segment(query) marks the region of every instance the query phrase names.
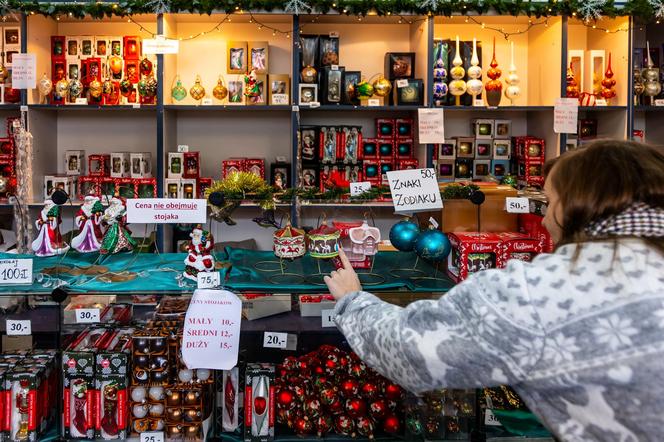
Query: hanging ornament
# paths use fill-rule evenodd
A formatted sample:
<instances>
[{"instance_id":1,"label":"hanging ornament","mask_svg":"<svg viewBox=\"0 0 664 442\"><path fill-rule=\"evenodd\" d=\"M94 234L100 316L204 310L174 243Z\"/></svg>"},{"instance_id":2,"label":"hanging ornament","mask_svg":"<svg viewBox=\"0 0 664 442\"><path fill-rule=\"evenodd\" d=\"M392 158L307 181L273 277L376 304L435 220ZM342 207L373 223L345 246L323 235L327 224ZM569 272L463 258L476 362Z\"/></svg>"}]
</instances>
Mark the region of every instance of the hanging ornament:
<instances>
[{"instance_id":1,"label":"hanging ornament","mask_svg":"<svg viewBox=\"0 0 664 442\"><path fill-rule=\"evenodd\" d=\"M141 75L146 75L146 76L152 73L153 67L153 63L146 57L144 57L141 61L139 65L139 71Z\"/></svg>"},{"instance_id":2,"label":"hanging ornament","mask_svg":"<svg viewBox=\"0 0 664 442\"><path fill-rule=\"evenodd\" d=\"M388 407L386 402L382 399L378 399L370 403L369 408L369 413L371 417L378 421L384 418L388 411Z\"/></svg>"},{"instance_id":3,"label":"hanging ornament","mask_svg":"<svg viewBox=\"0 0 664 442\"><path fill-rule=\"evenodd\" d=\"M125 77L125 78L121 80L120 85L120 90L121 94L125 97L129 97L133 90L133 86L131 82L128 78Z\"/></svg>"},{"instance_id":4,"label":"hanging ornament","mask_svg":"<svg viewBox=\"0 0 664 442\"><path fill-rule=\"evenodd\" d=\"M296 404L294 394L289 390L282 390L277 393L276 399L277 407L285 409L290 409L294 408Z\"/></svg>"},{"instance_id":5,"label":"hanging ornament","mask_svg":"<svg viewBox=\"0 0 664 442\"><path fill-rule=\"evenodd\" d=\"M434 75L433 96L437 105L441 105L444 98L448 93L449 90L446 82L447 78L447 71L445 67L445 62L443 57L444 51L448 51L449 47L441 42L434 48L437 52L435 56L436 60L433 73Z\"/></svg>"},{"instance_id":6,"label":"hanging ornament","mask_svg":"<svg viewBox=\"0 0 664 442\"><path fill-rule=\"evenodd\" d=\"M385 394L388 399L393 400L400 400L403 393L403 390L399 385L391 383L390 383L386 385L385 390Z\"/></svg>"},{"instance_id":7,"label":"hanging ornament","mask_svg":"<svg viewBox=\"0 0 664 442\"><path fill-rule=\"evenodd\" d=\"M477 53L476 42L476 38L473 38L473 51L471 59L471 66L468 70L468 77L470 78L467 83L467 91L472 97L472 105L475 106L475 100L477 95L481 95L483 88L483 84L480 79L482 75L482 70L479 64L479 59Z\"/></svg>"},{"instance_id":8,"label":"hanging ornament","mask_svg":"<svg viewBox=\"0 0 664 442\"><path fill-rule=\"evenodd\" d=\"M40 103L46 102L46 97L48 97L53 90L53 86L52 81L48 77L45 72L42 77L39 81L37 87L39 93L40 99Z\"/></svg>"},{"instance_id":9,"label":"hanging ornament","mask_svg":"<svg viewBox=\"0 0 664 442\"><path fill-rule=\"evenodd\" d=\"M317 78L317 72L315 68L311 66L307 65L302 69L301 74L301 78L303 83L315 83Z\"/></svg>"},{"instance_id":10,"label":"hanging ornament","mask_svg":"<svg viewBox=\"0 0 664 442\"><path fill-rule=\"evenodd\" d=\"M359 384L356 379L348 378L343 380L340 386L340 389L342 393L346 398L350 398L355 397L358 393L359 388Z\"/></svg>"},{"instance_id":11,"label":"hanging ornament","mask_svg":"<svg viewBox=\"0 0 664 442\"><path fill-rule=\"evenodd\" d=\"M607 0L585 0L580 2L579 1L579 6L577 11L579 16L586 22L593 20L596 21L602 19L602 11L604 7L607 3Z\"/></svg>"},{"instance_id":12,"label":"hanging ornament","mask_svg":"<svg viewBox=\"0 0 664 442\"><path fill-rule=\"evenodd\" d=\"M567 70L566 77L566 97L571 98L579 98L579 93L580 93L577 81L576 81L572 67L572 62L570 62L570 66Z\"/></svg>"},{"instance_id":13,"label":"hanging ornament","mask_svg":"<svg viewBox=\"0 0 664 442\"><path fill-rule=\"evenodd\" d=\"M102 96L102 90L103 89L102 84L99 80L95 79L93 79L90 83L88 87L89 93L90 91L90 96L96 99Z\"/></svg>"},{"instance_id":14,"label":"hanging ornament","mask_svg":"<svg viewBox=\"0 0 664 442\"><path fill-rule=\"evenodd\" d=\"M123 62L122 58L116 55L114 55L108 58L108 65L111 72L114 76L118 76L122 73Z\"/></svg>"},{"instance_id":15,"label":"hanging ornament","mask_svg":"<svg viewBox=\"0 0 664 442\"><path fill-rule=\"evenodd\" d=\"M417 238L420 233L420 228L416 223L407 218L406 218L392 226L389 235L390 242L398 251L408 252L414 249Z\"/></svg>"},{"instance_id":16,"label":"hanging ornament","mask_svg":"<svg viewBox=\"0 0 664 442\"><path fill-rule=\"evenodd\" d=\"M645 81L644 88L644 95L650 97L650 105L654 105L654 97L660 94L662 87L659 81L659 69L655 68L650 54L649 41L647 43L647 68L642 70L642 75Z\"/></svg>"},{"instance_id":17,"label":"hanging ornament","mask_svg":"<svg viewBox=\"0 0 664 442\"><path fill-rule=\"evenodd\" d=\"M375 382L368 381L362 386L361 391L363 396L369 400L374 399L378 396L379 392L379 389Z\"/></svg>"},{"instance_id":18,"label":"hanging ornament","mask_svg":"<svg viewBox=\"0 0 664 442\"><path fill-rule=\"evenodd\" d=\"M81 82L76 75L70 82L69 87L69 93L70 101L73 102L78 98L81 96L83 90L83 86Z\"/></svg>"},{"instance_id":19,"label":"hanging ornament","mask_svg":"<svg viewBox=\"0 0 664 442\"><path fill-rule=\"evenodd\" d=\"M156 96L157 92L157 82L153 75L143 76L137 85L139 95L145 98L150 99Z\"/></svg>"},{"instance_id":20,"label":"hanging ornament","mask_svg":"<svg viewBox=\"0 0 664 442\"><path fill-rule=\"evenodd\" d=\"M218 79L217 85L213 88L213 96L217 99L221 101L225 99L228 95L228 90L225 85L222 76L220 75Z\"/></svg>"},{"instance_id":21,"label":"hanging ornament","mask_svg":"<svg viewBox=\"0 0 664 442\"><path fill-rule=\"evenodd\" d=\"M430 227L430 228L418 236L415 246L415 251L420 258L435 262L439 262L445 259L451 251L451 245L446 235L440 231Z\"/></svg>"},{"instance_id":22,"label":"hanging ornament","mask_svg":"<svg viewBox=\"0 0 664 442\"><path fill-rule=\"evenodd\" d=\"M511 47L511 62L507 77L505 82L507 86L505 90L505 97L509 99L511 105L514 105L514 100L520 96L521 91L519 86L520 80L516 72L516 67L514 61L514 42L511 42L510 49Z\"/></svg>"},{"instance_id":23,"label":"hanging ornament","mask_svg":"<svg viewBox=\"0 0 664 442\"><path fill-rule=\"evenodd\" d=\"M68 96L69 92L69 81L65 78L63 78L57 82L55 88L54 94L57 99L64 99Z\"/></svg>"},{"instance_id":24,"label":"hanging ornament","mask_svg":"<svg viewBox=\"0 0 664 442\"><path fill-rule=\"evenodd\" d=\"M498 69L498 64L496 60L495 43L495 36L493 42L493 53L492 60L490 64L491 68L487 71L487 75L490 79L485 86L487 103L491 107L496 107L500 104L502 93L502 83L498 80L502 73L500 69Z\"/></svg>"},{"instance_id":25,"label":"hanging ornament","mask_svg":"<svg viewBox=\"0 0 664 442\"><path fill-rule=\"evenodd\" d=\"M339 255L339 243L340 232L338 229L328 226L324 220L320 227L309 232L308 235L308 249L311 257L320 259L333 258Z\"/></svg>"},{"instance_id":26,"label":"hanging ornament","mask_svg":"<svg viewBox=\"0 0 664 442\"><path fill-rule=\"evenodd\" d=\"M467 87L466 83L463 79L465 76L465 70L462 65L463 63L460 54L459 36L457 34L456 39L456 53L453 62L454 67L450 70L450 74L453 80L449 83L449 92L455 96L455 103L458 107L460 104L460 96L466 93Z\"/></svg>"},{"instance_id":27,"label":"hanging ornament","mask_svg":"<svg viewBox=\"0 0 664 442\"><path fill-rule=\"evenodd\" d=\"M601 83L602 87L601 96L607 100L607 104L610 104L610 100L616 96L616 93L614 87L617 81L613 78L614 74L611 67L611 52L609 52L608 64L604 76L604 78Z\"/></svg>"},{"instance_id":28,"label":"hanging ornament","mask_svg":"<svg viewBox=\"0 0 664 442\"><path fill-rule=\"evenodd\" d=\"M201 79L199 75L196 76L195 84L191 87L189 92L192 98L197 101L202 100L205 96L205 89L202 85L201 83Z\"/></svg>"},{"instance_id":29,"label":"hanging ornament","mask_svg":"<svg viewBox=\"0 0 664 442\"><path fill-rule=\"evenodd\" d=\"M273 236L273 249L275 254L278 258L291 259L303 256L306 252L305 235L305 231L292 227L290 222L290 220L284 228L276 231Z\"/></svg>"},{"instance_id":30,"label":"hanging ornament","mask_svg":"<svg viewBox=\"0 0 664 442\"><path fill-rule=\"evenodd\" d=\"M374 95L381 97L388 97L392 90L392 85L389 80L386 79L383 75L379 75L377 79L372 82L372 85L374 89Z\"/></svg>"},{"instance_id":31,"label":"hanging ornament","mask_svg":"<svg viewBox=\"0 0 664 442\"><path fill-rule=\"evenodd\" d=\"M368 82L363 78L355 87L355 91L359 100L365 100L371 98L374 94L374 88L372 84Z\"/></svg>"},{"instance_id":32,"label":"hanging ornament","mask_svg":"<svg viewBox=\"0 0 664 442\"><path fill-rule=\"evenodd\" d=\"M171 96L174 100L179 101L183 100L187 96L187 92L182 83L178 74L175 79L175 85L172 86L171 91Z\"/></svg>"}]
</instances>

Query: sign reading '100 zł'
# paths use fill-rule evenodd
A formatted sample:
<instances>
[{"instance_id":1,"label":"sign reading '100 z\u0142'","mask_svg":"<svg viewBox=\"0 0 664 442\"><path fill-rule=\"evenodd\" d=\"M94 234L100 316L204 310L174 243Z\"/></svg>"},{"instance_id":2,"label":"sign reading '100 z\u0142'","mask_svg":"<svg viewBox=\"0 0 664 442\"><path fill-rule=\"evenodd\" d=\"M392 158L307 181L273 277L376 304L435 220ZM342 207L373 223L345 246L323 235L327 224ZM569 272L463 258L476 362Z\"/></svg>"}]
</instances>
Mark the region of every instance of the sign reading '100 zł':
<instances>
[{"instance_id":1,"label":"sign reading '100 z\u0142'","mask_svg":"<svg viewBox=\"0 0 664 442\"><path fill-rule=\"evenodd\" d=\"M204 199L169 199L149 198L127 199L127 223L143 223L150 224L154 223L165 224L171 223L204 224L207 220L207 201Z\"/></svg>"},{"instance_id":2,"label":"sign reading '100 z\u0142'","mask_svg":"<svg viewBox=\"0 0 664 442\"><path fill-rule=\"evenodd\" d=\"M414 169L393 171L387 172L387 176L395 210L396 213L409 213L441 209L443 205L435 170L431 168L425 169Z\"/></svg>"}]
</instances>

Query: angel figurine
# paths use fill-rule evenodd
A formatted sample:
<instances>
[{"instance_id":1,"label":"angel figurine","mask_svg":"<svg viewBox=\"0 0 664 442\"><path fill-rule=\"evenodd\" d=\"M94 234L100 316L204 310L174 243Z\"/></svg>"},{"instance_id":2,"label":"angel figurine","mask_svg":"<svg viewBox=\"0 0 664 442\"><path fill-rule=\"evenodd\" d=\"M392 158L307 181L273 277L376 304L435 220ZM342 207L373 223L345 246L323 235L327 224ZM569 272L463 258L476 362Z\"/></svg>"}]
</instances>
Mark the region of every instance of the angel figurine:
<instances>
[{"instance_id":1,"label":"angel figurine","mask_svg":"<svg viewBox=\"0 0 664 442\"><path fill-rule=\"evenodd\" d=\"M201 225L197 225L190 234L191 240L187 248L188 254L184 261L185 265L184 277L196 281L199 272L210 272L215 270L215 260L212 252L214 245L214 240L211 233L202 229Z\"/></svg>"},{"instance_id":2,"label":"angel figurine","mask_svg":"<svg viewBox=\"0 0 664 442\"><path fill-rule=\"evenodd\" d=\"M40 213L38 218L35 222L37 228L39 232L36 238L32 243L32 249L36 256L44 257L64 254L69 250L69 246L63 241L59 228L61 223L60 208L51 199L47 199L44 203L44 207Z\"/></svg>"},{"instance_id":3,"label":"angel figurine","mask_svg":"<svg viewBox=\"0 0 664 442\"><path fill-rule=\"evenodd\" d=\"M108 227L101 244L100 253L104 255L118 253L124 251L131 251L136 247L137 243L131 236L131 232L126 226L126 206L125 199L116 195L110 201L109 206L105 211L102 220Z\"/></svg>"},{"instance_id":4,"label":"angel figurine","mask_svg":"<svg viewBox=\"0 0 664 442\"><path fill-rule=\"evenodd\" d=\"M76 216L75 220L79 233L71 240L71 246L79 252L84 253L95 252L99 251L103 237L101 223L104 210L99 198L93 195L87 195Z\"/></svg>"}]
</instances>

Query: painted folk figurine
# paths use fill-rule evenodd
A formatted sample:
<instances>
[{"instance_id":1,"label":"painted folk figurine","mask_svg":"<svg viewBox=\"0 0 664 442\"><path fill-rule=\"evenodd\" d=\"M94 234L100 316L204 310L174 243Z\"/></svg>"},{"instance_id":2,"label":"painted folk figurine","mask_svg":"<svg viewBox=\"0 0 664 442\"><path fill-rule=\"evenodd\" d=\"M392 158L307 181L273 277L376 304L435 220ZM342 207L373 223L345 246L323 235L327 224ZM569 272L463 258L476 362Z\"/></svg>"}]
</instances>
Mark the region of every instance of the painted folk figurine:
<instances>
[{"instance_id":1,"label":"painted folk figurine","mask_svg":"<svg viewBox=\"0 0 664 442\"><path fill-rule=\"evenodd\" d=\"M87 195L78 212L75 219L76 224L79 231L78 235L72 239L71 246L79 252L84 253L95 252L99 251L103 237L101 222L104 210L99 198L93 195Z\"/></svg>"},{"instance_id":2,"label":"painted folk figurine","mask_svg":"<svg viewBox=\"0 0 664 442\"><path fill-rule=\"evenodd\" d=\"M202 229L201 225L197 225L190 234L191 240L187 248L188 254L184 261L185 265L184 277L196 281L199 272L209 272L214 271L215 265L215 260L212 251L214 247L214 240L212 235L207 231Z\"/></svg>"},{"instance_id":3,"label":"painted folk figurine","mask_svg":"<svg viewBox=\"0 0 664 442\"><path fill-rule=\"evenodd\" d=\"M44 257L64 254L69 250L69 246L63 241L59 228L61 223L60 212L60 208L52 200L48 199L44 202L44 207L40 213L38 218L35 223L38 230L37 238L32 242L32 249L36 256Z\"/></svg>"},{"instance_id":4,"label":"painted folk figurine","mask_svg":"<svg viewBox=\"0 0 664 442\"><path fill-rule=\"evenodd\" d=\"M131 236L131 232L126 226L126 208L125 199L116 195L110 201L109 207L105 211L102 220L108 227L101 244L100 253L104 255L118 253L124 251L131 251L137 246L136 242Z\"/></svg>"}]
</instances>

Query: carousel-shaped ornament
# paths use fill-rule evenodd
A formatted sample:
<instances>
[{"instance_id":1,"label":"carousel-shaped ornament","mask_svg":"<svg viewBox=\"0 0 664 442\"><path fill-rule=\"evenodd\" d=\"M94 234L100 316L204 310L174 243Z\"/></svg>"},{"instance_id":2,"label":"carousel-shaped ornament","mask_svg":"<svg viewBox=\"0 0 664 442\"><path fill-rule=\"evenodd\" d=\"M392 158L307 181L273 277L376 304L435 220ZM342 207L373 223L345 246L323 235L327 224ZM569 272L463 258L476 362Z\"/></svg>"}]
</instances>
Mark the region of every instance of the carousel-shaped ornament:
<instances>
[{"instance_id":1,"label":"carousel-shaped ornament","mask_svg":"<svg viewBox=\"0 0 664 442\"><path fill-rule=\"evenodd\" d=\"M184 261L185 265L184 277L197 282L197 276L199 272L211 272L215 271L215 259L213 255L214 239L211 233L206 230L205 231L199 223L192 231L190 235L191 239L187 248L188 254Z\"/></svg>"},{"instance_id":2,"label":"carousel-shaped ornament","mask_svg":"<svg viewBox=\"0 0 664 442\"><path fill-rule=\"evenodd\" d=\"M285 227L276 231L273 236L273 249L276 256L281 259L291 259L298 258L306 254L305 232L292 226L289 221Z\"/></svg>"},{"instance_id":3,"label":"carousel-shaped ornament","mask_svg":"<svg viewBox=\"0 0 664 442\"><path fill-rule=\"evenodd\" d=\"M321 259L327 259L337 257L339 253L339 245L340 231L333 227L327 225L326 221L324 221L317 229L311 230L308 234L308 250L312 258Z\"/></svg>"},{"instance_id":4,"label":"carousel-shaped ornament","mask_svg":"<svg viewBox=\"0 0 664 442\"><path fill-rule=\"evenodd\" d=\"M98 197L93 195L89 195L85 197L84 201L76 215L75 222L79 232L71 241L71 247L81 253L87 253L99 251L103 239L102 226L101 227L104 209Z\"/></svg>"},{"instance_id":5,"label":"carousel-shaped ornament","mask_svg":"<svg viewBox=\"0 0 664 442\"><path fill-rule=\"evenodd\" d=\"M120 197L116 194L110 201L108 207L105 211L102 220L108 227L101 244L100 253L103 255L114 254L125 251L132 251L138 245L131 235L131 231L127 228L126 211L126 203L124 198Z\"/></svg>"},{"instance_id":6,"label":"carousel-shaped ornament","mask_svg":"<svg viewBox=\"0 0 664 442\"><path fill-rule=\"evenodd\" d=\"M54 203L50 198L44 202L44 206L35 222L38 233L36 238L32 243L32 249L35 255L41 257L45 257L65 254L69 250L69 246L63 239L59 229L61 222L60 211L60 207Z\"/></svg>"}]
</instances>

